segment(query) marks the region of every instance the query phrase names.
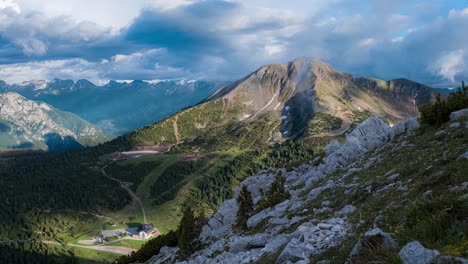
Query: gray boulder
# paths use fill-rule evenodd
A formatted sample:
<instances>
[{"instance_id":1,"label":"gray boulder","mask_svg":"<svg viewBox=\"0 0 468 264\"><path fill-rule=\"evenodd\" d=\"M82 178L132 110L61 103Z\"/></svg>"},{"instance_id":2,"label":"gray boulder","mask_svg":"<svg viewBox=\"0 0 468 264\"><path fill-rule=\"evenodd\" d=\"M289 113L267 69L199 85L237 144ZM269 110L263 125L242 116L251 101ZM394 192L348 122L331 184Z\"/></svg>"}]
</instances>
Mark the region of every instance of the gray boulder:
<instances>
[{"instance_id":1,"label":"gray boulder","mask_svg":"<svg viewBox=\"0 0 468 264\"><path fill-rule=\"evenodd\" d=\"M229 243L230 252L235 253L237 253L247 251L251 249L258 248L262 248L272 239L272 235L266 234L254 234L256 235L243 237L235 236L231 237Z\"/></svg>"},{"instance_id":2,"label":"gray boulder","mask_svg":"<svg viewBox=\"0 0 468 264\"><path fill-rule=\"evenodd\" d=\"M350 259L365 254L365 252L373 250L377 248L390 249L394 249L398 248L398 244L392 237L389 233L384 232L379 228L375 228L365 233L363 238L358 241L353 248L350 254Z\"/></svg>"},{"instance_id":3,"label":"gray boulder","mask_svg":"<svg viewBox=\"0 0 468 264\"><path fill-rule=\"evenodd\" d=\"M418 122L416 117L414 118L412 118L398 122L393 128L393 131L394 135L397 135L411 131L419 128L420 126Z\"/></svg>"},{"instance_id":4,"label":"gray boulder","mask_svg":"<svg viewBox=\"0 0 468 264\"><path fill-rule=\"evenodd\" d=\"M387 177L388 180L392 181L397 179L401 174L399 173L395 173Z\"/></svg>"},{"instance_id":5,"label":"gray boulder","mask_svg":"<svg viewBox=\"0 0 468 264\"><path fill-rule=\"evenodd\" d=\"M206 263L236 263L243 264L252 263L258 260L258 259L261 255L261 253L260 249L253 249L253 250L245 252L234 253L228 252L224 252L213 259L211 259Z\"/></svg>"},{"instance_id":6,"label":"gray boulder","mask_svg":"<svg viewBox=\"0 0 468 264\"><path fill-rule=\"evenodd\" d=\"M313 247L307 247L307 245L303 243L302 243L297 239L293 238L286 246L278 258L275 263L280 264L284 263L288 261L295 262L309 259L312 254L314 250Z\"/></svg>"},{"instance_id":7,"label":"gray boulder","mask_svg":"<svg viewBox=\"0 0 468 264\"><path fill-rule=\"evenodd\" d=\"M262 252L269 253L274 253L276 252L284 245L290 240L288 236L284 235L279 235L277 236L265 245L265 246L262 250Z\"/></svg>"},{"instance_id":8,"label":"gray boulder","mask_svg":"<svg viewBox=\"0 0 468 264\"><path fill-rule=\"evenodd\" d=\"M436 259L440 254L437 250L426 249L419 241L413 241L404 246L399 253L400 258L403 264L430 264L434 263Z\"/></svg>"},{"instance_id":9,"label":"gray boulder","mask_svg":"<svg viewBox=\"0 0 468 264\"><path fill-rule=\"evenodd\" d=\"M342 208L342 209L337 212L336 213L337 216L343 216L348 215L355 211L357 208L355 206L351 205L346 205L346 206Z\"/></svg>"},{"instance_id":10,"label":"gray boulder","mask_svg":"<svg viewBox=\"0 0 468 264\"><path fill-rule=\"evenodd\" d=\"M241 183L241 186L245 185L249 191L252 195L252 199L255 205L262 197L260 189L261 190L265 192L269 189L275 177L271 174L258 174L260 175L253 176L248 178ZM236 198L240 190L240 188L236 188Z\"/></svg>"},{"instance_id":11,"label":"gray boulder","mask_svg":"<svg viewBox=\"0 0 468 264\"><path fill-rule=\"evenodd\" d=\"M464 117L468 117L468 108L467 108L454 112L451 113L450 116L451 121L457 121Z\"/></svg>"}]
</instances>

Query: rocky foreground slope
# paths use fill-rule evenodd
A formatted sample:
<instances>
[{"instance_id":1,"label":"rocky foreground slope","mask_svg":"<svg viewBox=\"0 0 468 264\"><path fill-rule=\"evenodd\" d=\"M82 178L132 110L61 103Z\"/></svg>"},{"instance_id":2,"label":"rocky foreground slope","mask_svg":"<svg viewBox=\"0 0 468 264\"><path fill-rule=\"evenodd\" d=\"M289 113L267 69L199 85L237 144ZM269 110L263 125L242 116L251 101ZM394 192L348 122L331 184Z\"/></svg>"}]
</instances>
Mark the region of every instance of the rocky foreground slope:
<instances>
[{"instance_id":1,"label":"rocky foreground slope","mask_svg":"<svg viewBox=\"0 0 468 264\"><path fill-rule=\"evenodd\" d=\"M92 146L104 142L107 138L99 128L73 114L61 111L47 104L30 100L16 93L9 92L9 93L0 94L0 148L13 149L37 149L62 150L72 148L78 148L82 146Z\"/></svg>"},{"instance_id":2,"label":"rocky foreground slope","mask_svg":"<svg viewBox=\"0 0 468 264\"><path fill-rule=\"evenodd\" d=\"M201 248L187 259L178 259L178 248L165 247L147 263L368 263L468 263L467 235L468 167L468 109L451 115L452 121L439 129L429 128L422 129L415 118L406 120L392 126L373 116L358 125L352 133L348 134L344 143L333 141L326 147L326 155L289 171L281 169L268 169L246 179L240 184L246 186L252 195L254 204L258 204L279 170L285 178L285 188L290 194L290 198L272 207L256 212L247 221L247 231L241 231L234 228L238 206L236 198L226 201L203 228L199 238Z\"/></svg>"}]
</instances>

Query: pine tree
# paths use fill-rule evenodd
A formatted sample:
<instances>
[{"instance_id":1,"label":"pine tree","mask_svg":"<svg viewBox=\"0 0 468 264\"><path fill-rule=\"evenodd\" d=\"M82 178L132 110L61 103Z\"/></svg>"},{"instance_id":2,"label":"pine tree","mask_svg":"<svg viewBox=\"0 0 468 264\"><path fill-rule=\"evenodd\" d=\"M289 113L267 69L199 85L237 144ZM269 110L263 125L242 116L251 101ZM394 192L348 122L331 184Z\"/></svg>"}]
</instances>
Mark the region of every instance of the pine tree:
<instances>
[{"instance_id":1,"label":"pine tree","mask_svg":"<svg viewBox=\"0 0 468 264\"><path fill-rule=\"evenodd\" d=\"M439 126L449 120L450 113L468 107L468 100L467 89L465 86L464 82L462 82L462 87L458 91L450 93L446 99L442 101L440 94L436 96L435 102L431 102L425 105L420 108L420 117L419 119L421 123L426 124L433 126Z\"/></svg>"},{"instance_id":2,"label":"pine tree","mask_svg":"<svg viewBox=\"0 0 468 264\"><path fill-rule=\"evenodd\" d=\"M183 216L179 224L178 231L178 248L179 246L181 256L189 256L193 252L194 248L193 241L196 237L195 223L196 219L195 218L194 213L190 206L186 206L183 210Z\"/></svg>"},{"instance_id":3,"label":"pine tree","mask_svg":"<svg viewBox=\"0 0 468 264\"><path fill-rule=\"evenodd\" d=\"M237 197L237 201L239 205L238 211L237 214L237 218L236 227L241 230L247 230L247 222L248 218L252 215L253 209L253 205L252 196L248 189L246 185L243 185L240 192L239 196Z\"/></svg>"},{"instance_id":4,"label":"pine tree","mask_svg":"<svg viewBox=\"0 0 468 264\"><path fill-rule=\"evenodd\" d=\"M268 208L278 204L290 198L290 194L284 189L285 179L282 175L282 171L278 171L277 175L276 175L275 179L271 185L270 189L265 193L264 197L260 202L259 200L257 211L260 211L266 208Z\"/></svg>"}]
</instances>

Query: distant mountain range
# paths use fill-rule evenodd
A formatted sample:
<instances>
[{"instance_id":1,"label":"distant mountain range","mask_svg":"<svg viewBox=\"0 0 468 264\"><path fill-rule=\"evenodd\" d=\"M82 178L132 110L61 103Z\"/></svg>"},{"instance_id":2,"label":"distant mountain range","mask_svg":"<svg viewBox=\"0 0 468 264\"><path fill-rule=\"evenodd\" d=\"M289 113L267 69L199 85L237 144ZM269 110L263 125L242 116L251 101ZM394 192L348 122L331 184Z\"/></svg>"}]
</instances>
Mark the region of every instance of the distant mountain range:
<instances>
[{"instance_id":1,"label":"distant mountain range","mask_svg":"<svg viewBox=\"0 0 468 264\"><path fill-rule=\"evenodd\" d=\"M10 85L0 80L0 93L15 92L29 99L44 102L62 110L71 112L101 127L107 135L117 136L134 129L142 127L164 118L182 109L200 102L220 87L226 84L225 82L189 81L162 81L153 83L142 81L123 82L111 81L106 85L98 86L86 80L80 80L76 82L68 80L55 79L49 82L39 80Z\"/></svg>"},{"instance_id":2,"label":"distant mountain range","mask_svg":"<svg viewBox=\"0 0 468 264\"><path fill-rule=\"evenodd\" d=\"M256 129L258 143L280 143L289 138L306 137L315 137L324 133L342 134L355 124L374 114L392 123L417 115L417 107L433 99L438 91L427 86L405 79L396 79L387 81L371 78L356 77L336 70L330 65L315 59L298 59L286 64L267 65L238 81L224 86L224 82L190 81L164 81L152 83L143 81L122 82L112 81L103 86L97 86L86 80L76 81L55 79L51 82L41 81L33 81L10 85L0 80L0 92L15 92L27 98L44 102L59 109L71 112L97 125L108 135L117 136L129 131L135 130L114 141L127 147L142 145L176 144L183 142L196 145L210 146L214 142L223 141L223 145L228 145L229 138L237 145L251 138L240 135ZM163 120L144 128L138 129L159 120Z\"/></svg>"},{"instance_id":3,"label":"distant mountain range","mask_svg":"<svg viewBox=\"0 0 468 264\"><path fill-rule=\"evenodd\" d=\"M109 139L99 128L71 113L61 111L47 104L30 100L16 93L8 92L0 95L0 149L42 149L52 151L60 151L80 148L90 146L94 146Z\"/></svg>"}]
</instances>

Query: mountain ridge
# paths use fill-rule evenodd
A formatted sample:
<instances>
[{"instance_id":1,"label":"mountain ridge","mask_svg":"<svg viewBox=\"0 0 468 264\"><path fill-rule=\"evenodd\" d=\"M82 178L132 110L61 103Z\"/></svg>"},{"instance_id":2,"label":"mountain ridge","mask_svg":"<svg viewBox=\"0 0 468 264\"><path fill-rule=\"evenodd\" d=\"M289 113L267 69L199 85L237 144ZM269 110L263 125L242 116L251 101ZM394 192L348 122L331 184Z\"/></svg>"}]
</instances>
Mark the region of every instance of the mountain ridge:
<instances>
[{"instance_id":1,"label":"mountain ridge","mask_svg":"<svg viewBox=\"0 0 468 264\"><path fill-rule=\"evenodd\" d=\"M120 139L128 142L132 145L175 144L194 140L198 137L203 137L204 130L211 128L219 128L237 124L241 127L252 121L269 116L268 135L263 135L267 142L281 142L288 138L293 137L306 133L311 121L317 113L321 113L332 118L336 118L343 123L343 132L357 121L362 121L363 116L373 113L392 123L417 115L417 107L434 99L438 92L425 85L400 79L389 81L392 91L383 85L370 85L374 79L364 78L354 79L352 75L335 70L331 65L315 59L297 59L287 64L274 64L265 66L237 81L221 88L196 106L180 111L172 116L146 127L125 135ZM178 124L181 119L186 126L186 130L178 126L178 134L174 129L174 124ZM418 100L414 100L414 96L419 93ZM382 80L378 83L388 83Z\"/></svg>"},{"instance_id":2,"label":"mountain ridge","mask_svg":"<svg viewBox=\"0 0 468 264\"><path fill-rule=\"evenodd\" d=\"M55 79L51 82L39 81L25 82L21 85L0 85L0 92L17 92L29 99L42 101L62 110L74 113L86 120L101 127L108 135L118 136L129 131L145 126L171 115L177 111L195 104L201 101L226 82L211 81L164 81L152 83L143 81L122 82L112 81L105 85L98 86L84 79L77 81Z\"/></svg>"},{"instance_id":3,"label":"mountain ridge","mask_svg":"<svg viewBox=\"0 0 468 264\"><path fill-rule=\"evenodd\" d=\"M3 123L1 147L14 149L33 148L55 150L58 148L64 150L69 148L74 149L86 146L93 146L104 142L108 139L99 128L71 113L61 111L45 103L29 100L17 93L11 92L0 94L0 119Z\"/></svg>"}]
</instances>

